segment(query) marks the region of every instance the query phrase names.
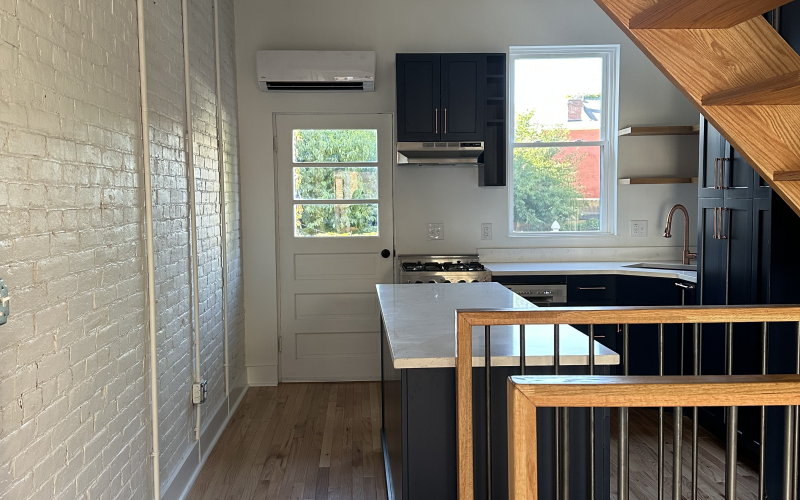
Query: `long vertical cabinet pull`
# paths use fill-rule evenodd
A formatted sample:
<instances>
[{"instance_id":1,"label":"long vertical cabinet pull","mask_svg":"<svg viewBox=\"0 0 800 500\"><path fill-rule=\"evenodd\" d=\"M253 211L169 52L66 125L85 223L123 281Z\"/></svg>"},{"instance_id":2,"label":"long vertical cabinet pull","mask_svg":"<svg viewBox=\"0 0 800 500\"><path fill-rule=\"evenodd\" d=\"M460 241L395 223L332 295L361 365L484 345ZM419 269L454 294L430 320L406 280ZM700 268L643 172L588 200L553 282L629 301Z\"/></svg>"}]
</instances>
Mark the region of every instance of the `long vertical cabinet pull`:
<instances>
[{"instance_id":1,"label":"long vertical cabinet pull","mask_svg":"<svg viewBox=\"0 0 800 500\"><path fill-rule=\"evenodd\" d=\"M447 134L447 126L448 122L447 117L447 108L444 108L444 134Z\"/></svg>"},{"instance_id":2,"label":"long vertical cabinet pull","mask_svg":"<svg viewBox=\"0 0 800 500\"><path fill-rule=\"evenodd\" d=\"M714 173L714 189L716 190L720 189L719 184L719 166L720 158L715 158Z\"/></svg>"},{"instance_id":3,"label":"long vertical cabinet pull","mask_svg":"<svg viewBox=\"0 0 800 500\"><path fill-rule=\"evenodd\" d=\"M713 231L712 238L715 239L719 239L718 228L718 216L717 218L718 208L716 207L714 208L713 223Z\"/></svg>"},{"instance_id":4,"label":"long vertical cabinet pull","mask_svg":"<svg viewBox=\"0 0 800 500\"><path fill-rule=\"evenodd\" d=\"M435 133L439 134L439 117L438 108L436 108L435 111Z\"/></svg>"},{"instance_id":5,"label":"long vertical cabinet pull","mask_svg":"<svg viewBox=\"0 0 800 500\"><path fill-rule=\"evenodd\" d=\"M727 221L727 228L724 235L722 234L723 226L723 212L729 212L729 209L725 207L721 207L719 210L719 221L718 225L719 233L719 239L723 240L727 240L730 232L731 219L730 214L728 214Z\"/></svg>"},{"instance_id":6,"label":"long vertical cabinet pull","mask_svg":"<svg viewBox=\"0 0 800 500\"><path fill-rule=\"evenodd\" d=\"M726 162L731 160L728 158L720 158L720 174L719 185L720 185L719 189L724 190L729 189L730 182L726 187L725 180L725 168Z\"/></svg>"}]
</instances>

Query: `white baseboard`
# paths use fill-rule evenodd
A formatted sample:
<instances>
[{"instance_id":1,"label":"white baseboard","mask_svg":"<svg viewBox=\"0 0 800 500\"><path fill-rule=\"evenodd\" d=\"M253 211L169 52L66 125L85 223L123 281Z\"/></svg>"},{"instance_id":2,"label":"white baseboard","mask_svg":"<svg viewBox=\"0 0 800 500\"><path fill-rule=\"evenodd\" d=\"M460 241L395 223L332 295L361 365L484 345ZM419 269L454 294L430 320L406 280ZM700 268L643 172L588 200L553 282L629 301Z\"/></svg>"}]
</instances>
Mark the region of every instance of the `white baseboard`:
<instances>
[{"instance_id":1,"label":"white baseboard","mask_svg":"<svg viewBox=\"0 0 800 500\"><path fill-rule=\"evenodd\" d=\"M247 379L248 385L252 387L263 386L278 386L278 365L262 365L260 366L247 366Z\"/></svg>"},{"instance_id":2,"label":"white baseboard","mask_svg":"<svg viewBox=\"0 0 800 500\"><path fill-rule=\"evenodd\" d=\"M186 458L174 476L162 491L162 500L182 500L186 498L210 454L242 400L247 390L247 386L233 388L228 398L222 402L211 417L206 420L207 424L201 432L200 441L194 443ZM198 445L202 445L202 459L198 458ZM231 404L229 412L228 409L229 401Z\"/></svg>"}]
</instances>

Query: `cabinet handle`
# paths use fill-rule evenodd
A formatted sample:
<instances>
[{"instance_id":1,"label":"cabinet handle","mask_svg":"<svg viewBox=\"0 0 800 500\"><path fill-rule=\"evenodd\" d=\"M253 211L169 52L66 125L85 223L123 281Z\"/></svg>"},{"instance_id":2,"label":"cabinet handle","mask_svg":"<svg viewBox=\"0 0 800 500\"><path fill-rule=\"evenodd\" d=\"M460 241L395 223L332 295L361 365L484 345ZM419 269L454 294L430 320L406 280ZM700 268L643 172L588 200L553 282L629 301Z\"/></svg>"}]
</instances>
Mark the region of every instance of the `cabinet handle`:
<instances>
[{"instance_id":1,"label":"cabinet handle","mask_svg":"<svg viewBox=\"0 0 800 500\"><path fill-rule=\"evenodd\" d=\"M725 207L721 207L723 208L720 208L720 219L719 223L720 239L723 240L727 240L728 238L727 234L730 232L730 215L728 215L728 227L726 231L726 235L724 236L722 235L723 221L723 212L729 212L729 209Z\"/></svg>"},{"instance_id":2,"label":"cabinet handle","mask_svg":"<svg viewBox=\"0 0 800 500\"><path fill-rule=\"evenodd\" d=\"M719 184L719 164L720 158L715 158L714 173L714 189L716 190L720 189Z\"/></svg>"},{"instance_id":3,"label":"cabinet handle","mask_svg":"<svg viewBox=\"0 0 800 500\"><path fill-rule=\"evenodd\" d=\"M676 281L675 286L683 289L690 290L694 289L696 287L693 285L688 285L681 283L677 282Z\"/></svg>"},{"instance_id":4,"label":"cabinet handle","mask_svg":"<svg viewBox=\"0 0 800 500\"><path fill-rule=\"evenodd\" d=\"M578 290L606 290L606 287L604 286L600 286L596 287L578 287Z\"/></svg>"},{"instance_id":5,"label":"cabinet handle","mask_svg":"<svg viewBox=\"0 0 800 500\"><path fill-rule=\"evenodd\" d=\"M713 239L719 239L718 228L718 207L714 207L713 224L713 233L712 235Z\"/></svg>"},{"instance_id":6,"label":"cabinet handle","mask_svg":"<svg viewBox=\"0 0 800 500\"><path fill-rule=\"evenodd\" d=\"M724 240L728 239L728 236L723 236L722 232L723 222L723 211L728 211L728 209L723 207L715 208L715 218L714 225L715 239Z\"/></svg>"},{"instance_id":7,"label":"cabinet handle","mask_svg":"<svg viewBox=\"0 0 800 500\"><path fill-rule=\"evenodd\" d=\"M439 134L439 127L438 129L439 119L438 112L438 108L436 108L435 111L435 133Z\"/></svg>"},{"instance_id":8,"label":"cabinet handle","mask_svg":"<svg viewBox=\"0 0 800 500\"><path fill-rule=\"evenodd\" d=\"M720 187L719 189L725 190L730 189L728 188L730 187L725 185L725 165L729 160L729 158L720 158L720 182L719 180Z\"/></svg>"},{"instance_id":9,"label":"cabinet handle","mask_svg":"<svg viewBox=\"0 0 800 500\"><path fill-rule=\"evenodd\" d=\"M444 134L447 134L447 126L448 122L447 117L447 108L444 108Z\"/></svg>"}]
</instances>

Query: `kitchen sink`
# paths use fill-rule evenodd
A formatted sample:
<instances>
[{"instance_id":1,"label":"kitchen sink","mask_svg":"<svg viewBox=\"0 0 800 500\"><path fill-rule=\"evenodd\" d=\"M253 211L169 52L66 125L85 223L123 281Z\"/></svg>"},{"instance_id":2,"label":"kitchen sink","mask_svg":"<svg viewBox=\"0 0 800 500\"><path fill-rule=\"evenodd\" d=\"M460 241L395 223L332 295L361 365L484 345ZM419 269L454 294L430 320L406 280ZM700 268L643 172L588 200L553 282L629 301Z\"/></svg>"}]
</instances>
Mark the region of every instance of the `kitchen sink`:
<instances>
[{"instance_id":1,"label":"kitchen sink","mask_svg":"<svg viewBox=\"0 0 800 500\"><path fill-rule=\"evenodd\" d=\"M688 265L674 263L638 263L624 266L622 267L635 268L639 268L656 269L667 270L690 271L697 271L697 267L696 264Z\"/></svg>"}]
</instances>

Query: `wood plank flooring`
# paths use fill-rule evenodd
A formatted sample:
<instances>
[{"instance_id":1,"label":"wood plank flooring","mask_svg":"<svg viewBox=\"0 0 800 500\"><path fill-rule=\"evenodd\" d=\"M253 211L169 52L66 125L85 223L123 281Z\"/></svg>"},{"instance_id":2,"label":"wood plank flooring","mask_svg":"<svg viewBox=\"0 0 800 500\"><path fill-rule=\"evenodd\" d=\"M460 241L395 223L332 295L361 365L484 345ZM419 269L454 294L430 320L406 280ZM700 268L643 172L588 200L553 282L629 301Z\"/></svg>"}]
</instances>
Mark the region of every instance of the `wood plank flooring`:
<instances>
[{"instance_id":1,"label":"wood plank flooring","mask_svg":"<svg viewBox=\"0 0 800 500\"><path fill-rule=\"evenodd\" d=\"M632 500L657 499L658 484L657 479L658 461L657 448L658 411L653 409L634 408L630 410L629 429L629 471L630 496ZM699 452L698 481L698 499L717 499L724 498L725 476L724 468L725 456L725 444L717 438L701 428L699 432L698 445ZM684 416L681 451L682 461L682 490L683 498L691 498L692 420ZM737 497L742 498L758 498L758 472L740 460L737 465ZM665 414L665 447L664 498L671 498L673 470L673 437L672 414ZM618 453L617 442L618 436L617 409L611 409L611 498L617 497L617 473Z\"/></svg>"},{"instance_id":2,"label":"wood plank flooring","mask_svg":"<svg viewBox=\"0 0 800 500\"><path fill-rule=\"evenodd\" d=\"M338 383L282 384L277 387L260 387L250 388L200 473L188 496L187 500L336 500L385 500L387 496L380 436L380 383Z\"/></svg>"}]
</instances>

